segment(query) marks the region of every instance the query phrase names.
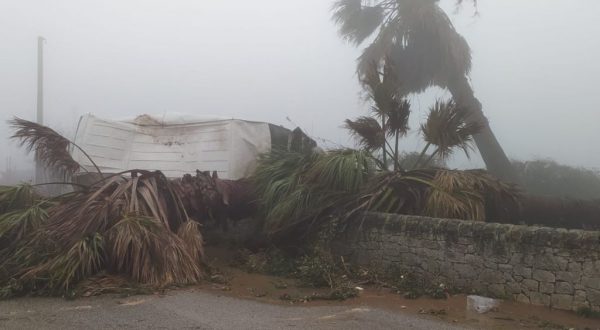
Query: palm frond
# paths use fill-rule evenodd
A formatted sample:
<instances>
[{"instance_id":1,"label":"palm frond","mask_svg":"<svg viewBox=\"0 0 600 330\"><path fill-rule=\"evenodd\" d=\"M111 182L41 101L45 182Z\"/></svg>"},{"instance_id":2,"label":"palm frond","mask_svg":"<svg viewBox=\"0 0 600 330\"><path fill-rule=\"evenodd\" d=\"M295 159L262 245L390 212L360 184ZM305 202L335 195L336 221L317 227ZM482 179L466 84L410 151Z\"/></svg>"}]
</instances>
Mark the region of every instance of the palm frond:
<instances>
[{"instance_id":1,"label":"palm frond","mask_svg":"<svg viewBox=\"0 0 600 330\"><path fill-rule=\"evenodd\" d=\"M387 70L382 74L379 70L379 66L377 62L372 62L369 70L361 79L363 86L367 89L369 98L373 101L374 105L372 109L380 118L385 117L394 107L396 93L395 91L397 83L396 77L392 71ZM389 61L386 65L392 65Z\"/></svg>"},{"instance_id":2,"label":"palm frond","mask_svg":"<svg viewBox=\"0 0 600 330\"><path fill-rule=\"evenodd\" d=\"M37 259L37 263L23 269L17 276L20 283L31 290L45 290L49 292L58 294L68 292L82 279L91 276L95 274L104 267L105 257L105 243L103 237L96 233L96 234L84 237L68 247L49 257L44 257Z\"/></svg>"},{"instance_id":3,"label":"palm frond","mask_svg":"<svg viewBox=\"0 0 600 330\"><path fill-rule=\"evenodd\" d=\"M107 232L109 269L116 273L127 275L139 283L157 285L186 284L197 283L201 278L202 274L197 261L191 256L182 240L173 233L165 229L164 224L154 217L135 216L126 216L118 222Z\"/></svg>"},{"instance_id":4,"label":"palm frond","mask_svg":"<svg viewBox=\"0 0 600 330\"><path fill-rule=\"evenodd\" d=\"M438 1L403 0L399 1L377 0L367 2L358 0L340 0L335 3L332 20L338 25L341 36L357 45L364 43L372 35L377 32L376 36L364 50L358 62L357 70L362 81L371 69L372 62L384 67L388 59L394 61L394 69L403 82L397 86L401 96L424 91L433 84L445 88L457 77L468 75L471 67L471 58L470 49L466 41L456 30L447 15L439 6Z\"/></svg>"},{"instance_id":5,"label":"palm frond","mask_svg":"<svg viewBox=\"0 0 600 330\"><path fill-rule=\"evenodd\" d=\"M329 211L341 206L346 202L351 200L351 196L357 193L372 175L375 167L373 157L367 151L345 150L334 150L326 153L303 155L275 151L273 155L264 155L259 161L258 167L253 177L253 182L259 187L260 207L263 211L264 219L264 231L270 235L288 233L298 228L303 228L305 232L310 229L315 221L327 215Z\"/></svg>"},{"instance_id":6,"label":"palm frond","mask_svg":"<svg viewBox=\"0 0 600 330\"><path fill-rule=\"evenodd\" d=\"M0 256L2 256L2 250L8 247L17 244L26 237L40 228L44 224L48 217L48 215L44 203L38 203L23 209L16 210L0 215Z\"/></svg>"},{"instance_id":7,"label":"palm frond","mask_svg":"<svg viewBox=\"0 0 600 330\"><path fill-rule=\"evenodd\" d=\"M374 104L372 108L373 112L381 119L385 122L385 131L388 136L405 136L409 130L410 102L399 96L396 90L399 83L396 75L393 69L393 61L388 59L386 62L384 72L380 73L377 64L373 63L370 69L362 79L362 82L368 92L368 96Z\"/></svg>"},{"instance_id":8,"label":"palm frond","mask_svg":"<svg viewBox=\"0 0 600 330\"><path fill-rule=\"evenodd\" d=\"M328 190L338 190L348 192L357 192L370 178L374 174L375 168L374 160L369 152L345 149L331 151L321 155L306 173L306 181L312 184L323 187Z\"/></svg>"},{"instance_id":9,"label":"palm frond","mask_svg":"<svg viewBox=\"0 0 600 330\"><path fill-rule=\"evenodd\" d=\"M166 230L176 231L182 223L188 222L188 217L181 200L173 190L171 182L160 172L152 172L135 170L129 172L130 177L115 176L108 180L94 185L87 191L80 192L53 208L49 210L50 216L48 220L48 232L59 241L75 241L86 235L98 232L103 233L111 227L126 214L134 214L152 217L163 223Z\"/></svg>"},{"instance_id":10,"label":"palm frond","mask_svg":"<svg viewBox=\"0 0 600 330\"><path fill-rule=\"evenodd\" d=\"M62 291L72 289L75 284L82 279L91 276L95 274L103 268L106 257L105 252L105 243L104 238L97 233L83 238L71 246L67 252L58 256L48 264L48 272L50 276L50 287L58 289Z\"/></svg>"},{"instance_id":11,"label":"palm frond","mask_svg":"<svg viewBox=\"0 0 600 330\"><path fill-rule=\"evenodd\" d=\"M34 205L40 201L41 197L32 185L28 184L22 184L14 186L0 186L0 214L13 211L25 209Z\"/></svg>"},{"instance_id":12,"label":"palm frond","mask_svg":"<svg viewBox=\"0 0 600 330\"><path fill-rule=\"evenodd\" d=\"M361 203L357 210L368 211L373 211L389 213L412 214L420 214L425 204L428 194L429 185L427 183L431 178L431 171L419 170L405 173L394 172L388 173L383 173L373 178L371 183L365 186L362 192Z\"/></svg>"},{"instance_id":13,"label":"palm frond","mask_svg":"<svg viewBox=\"0 0 600 330\"><path fill-rule=\"evenodd\" d=\"M81 167L71 156L69 152L70 141L55 131L48 127L18 118L9 121L10 126L16 131L11 138L20 140L21 145L26 147L28 152L34 152L36 159L42 161L45 166L64 176L72 175L78 171Z\"/></svg>"},{"instance_id":14,"label":"palm frond","mask_svg":"<svg viewBox=\"0 0 600 330\"><path fill-rule=\"evenodd\" d=\"M376 150L384 147L385 143L385 133L379 123L373 118L364 116L358 118L354 121L347 119L344 127L350 131L351 135L358 139L361 146L370 151Z\"/></svg>"},{"instance_id":15,"label":"palm frond","mask_svg":"<svg viewBox=\"0 0 600 330\"><path fill-rule=\"evenodd\" d=\"M468 171L438 170L432 182L432 188L425 209L425 215L442 218L452 218L469 220L486 221L486 206L494 206L495 201L501 200L505 203L510 200L515 203L520 193L512 186L499 181L483 171Z\"/></svg>"},{"instance_id":16,"label":"palm frond","mask_svg":"<svg viewBox=\"0 0 600 330\"><path fill-rule=\"evenodd\" d=\"M90 186L85 190L74 192L51 201L40 200L29 206L27 190L14 188L0 190L1 201L9 201L1 205L17 205L12 201L26 200L19 204L27 207L0 216L0 295L12 295L26 292L63 293L72 290L78 282L99 272L107 270L117 274L126 276L139 283L155 286L198 283L202 276L203 242L199 224L190 220L173 183L160 172L133 170L108 178Z\"/></svg>"},{"instance_id":17,"label":"palm frond","mask_svg":"<svg viewBox=\"0 0 600 330\"><path fill-rule=\"evenodd\" d=\"M134 282L130 279L123 276L101 273L83 280L77 285L76 292L77 296L89 297L104 294L118 294L122 295L124 294L128 295L133 294L150 294L155 291L153 287L148 285L143 285Z\"/></svg>"},{"instance_id":18,"label":"palm frond","mask_svg":"<svg viewBox=\"0 0 600 330\"><path fill-rule=\"evenodd\" d=\"M201 232L201 226L198 222L192 221L188 221L183 224L179 227L177 234L184 244L189 254L195 262L200 262L204 260L204 255L203 238Z\"/></svg>"},{"instance_id":19,"label":"palm frond","mask_svg":"<svg viewBox=\"0 0 600 330\"><path fill-rule=\"evenodd\" d=\"M356 44L360 44L375 32L382 23L384 18L384 9L379 6L364 6L362 0L337 0L333 6L333 19L339 26L339 32L342 37Z\"/></svg>"},{"instance_id":20,"label":"palm frond","mask_svg":"<svg viewBox=\"0 0 600 330\"><path fill-rule=\"evenodd\" d=\"M387 115L387 132L389 136L396 134L396 131L400 136L404 136L408 133L409 127L409 120L411 109L410 111L411 106L409 101L404 99L399 100L394 100L393 104L389 111Z\"/></svg>"},{"instance_id":21,"label":"palm frond","mask_svg":"<svg viewBox=\"0 0 600 330\"><path fill-rule=\"evenodd\" d=\"M256 195L259 196L259 203L262 210L271 210L283 199L291 193L300 183L302 177L308 168L310 168L318 156L313 153L306 154L279 150L274 150L269 153L264 154L259 157L257 166L251 180L256 188Z\"/></svg>"},{"instance_id":22,"label":"palm frond","mask_svg":"<svg viewBox=\"0 0 600 330\"><path fill-rule=\"evenodd\" d=\"M34 152L36 159L42 162L45 166L59 174L68 177L81 169L87 170L74 160L71 155L69 149L71 146L78 149L88 158L99 174L102 174L101 170L87 152L73 142L64 137L49 127L19 118L15 118L9 121L9 125L16 131L11 138L20 140L21 146L25 146L28 152Z\"/></svg>"},{"instance_id":23,"label":"palm frond","mask_svg":"<svg viewBox=\"0 0 600 330\"><path fill-rule=\"evenodd\" d=\"M459 148L463 150L468 158L470 150L473 148L473 135L478 133L481 129L481 125L470 121L468 113L465 109L458 106L451 100L445 102L438 100L431 108L426 123L422 124L421 129L425 141L437 147L436 155L444 159L451 155L455 148Z\"/></svg>"}]
</instances>

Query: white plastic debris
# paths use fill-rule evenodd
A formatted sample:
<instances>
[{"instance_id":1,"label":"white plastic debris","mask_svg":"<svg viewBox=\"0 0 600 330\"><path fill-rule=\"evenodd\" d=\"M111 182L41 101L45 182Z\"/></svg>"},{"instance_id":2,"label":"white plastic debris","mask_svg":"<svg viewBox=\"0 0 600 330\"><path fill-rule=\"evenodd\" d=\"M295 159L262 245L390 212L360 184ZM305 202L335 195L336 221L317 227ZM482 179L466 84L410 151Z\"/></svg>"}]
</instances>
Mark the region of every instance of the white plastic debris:
<instances>
[{"instance_id":1,"label":"white plastic debris","mask_svg":"<svg viewBox=\"0 0 600 330\"><path fill-rule=\"evenodd\" d=\"M499 300L494 299L480 296L473 295L469 295L467 298L467 310L476 312L480 314L486 313L495 308L499 306Z\"/></svg>"}]
</instances>

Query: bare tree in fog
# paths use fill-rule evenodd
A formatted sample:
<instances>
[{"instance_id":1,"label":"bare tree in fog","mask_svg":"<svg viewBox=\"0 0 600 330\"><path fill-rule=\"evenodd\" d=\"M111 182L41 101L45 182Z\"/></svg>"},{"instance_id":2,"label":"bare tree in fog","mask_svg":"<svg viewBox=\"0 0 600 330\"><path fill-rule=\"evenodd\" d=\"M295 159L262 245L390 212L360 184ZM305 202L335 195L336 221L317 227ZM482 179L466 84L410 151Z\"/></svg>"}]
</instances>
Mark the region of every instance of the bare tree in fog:
<instances>
[{"instance_id":1,"label":"bare tree in fog","mask_svg":"<svg viewBox=\"0 0 600 330\"><path fill-rule=\"evenodd\" d=\"M425 91L430 86L438 86L449 90L456 103L470 110L470 122L481 124L482 130L473 137L489 171L500 178L515 181L514 172L508 159L490 128L487 118L483 114L481 102L475 97L468 78L471 68L471 52L468 43L456 30L447 15L439 6L439 0L339 0L335 3L333 19L339 26L340 33L344 38L358 46L364 43L373 36L372 40L358 60L358 69L359 79L363 82L374 62L383 70L394 70L400 82L396 85L398 95L404 96Z\"/></svg>"}]
</instances>

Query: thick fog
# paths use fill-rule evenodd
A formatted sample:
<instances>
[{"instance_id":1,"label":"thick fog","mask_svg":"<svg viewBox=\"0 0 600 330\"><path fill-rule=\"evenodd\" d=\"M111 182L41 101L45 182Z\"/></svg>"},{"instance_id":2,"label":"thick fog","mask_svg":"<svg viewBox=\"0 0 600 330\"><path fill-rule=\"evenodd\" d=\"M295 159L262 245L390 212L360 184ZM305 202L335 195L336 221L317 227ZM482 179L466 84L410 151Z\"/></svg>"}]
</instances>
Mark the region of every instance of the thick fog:
<instances>
[{"instance_id":1,"label":"thick fog","mask_svg":"<svg viewBox=\"0 0 600 330\"><path fill-rule=\"evenodd\" d=\"M362 50L342 41L331 18L331 0L170 0L119 0L90 1L72 0L0 0L0 139L0 173L9 162L23 169L23 152L7 139L10 134L4 122L14 116L35 119L37 36L45 36L45 116L47 124L68 135L72 134L80 114L89 113L108 118L119 118L147 113L184 112L272 122L290 127L298 125L323 144L353 146L353 141L341 126L344 119L366 114L370 106L363 101L355 72L355 60ZM454 0L442 1L458 30L465 36L473 51L472 83L496 134L509 157L517 159L550 158L569 165L600 167L599 91L597 79L600 75L600 0L479 0L476 16L472 5L464 4L457 12ZM409 152L421 146L417 128L435 97L449 97L449 93L433 89L423 95L413 97L412 134L402 146ZM457 156L451 165L462 167L481 167L483 162L476 156L471 161Z\"/></svg>"}]
</instances>

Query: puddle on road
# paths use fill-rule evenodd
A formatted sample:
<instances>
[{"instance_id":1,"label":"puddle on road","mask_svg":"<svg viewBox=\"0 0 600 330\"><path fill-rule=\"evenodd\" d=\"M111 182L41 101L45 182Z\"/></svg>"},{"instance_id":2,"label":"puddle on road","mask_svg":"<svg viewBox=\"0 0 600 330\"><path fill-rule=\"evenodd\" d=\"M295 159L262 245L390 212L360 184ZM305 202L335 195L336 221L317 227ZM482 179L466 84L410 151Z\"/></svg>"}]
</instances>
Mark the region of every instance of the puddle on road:
<instances>
[{"instance_id":1,"label":"puddle on road","mask_svg":"<svg viewBox=\"0 0 600 330\"><path fill-rule=\"evenodd\" d=\"M573 312L554 310L545 307L529 305L511 301L502 301L498 308L485 314L480 314L473 312L467 312L467 295L455 295L444 300L421 298L413 300L394 293L388 289L369 286L365 286L359 297L343 301L313 301L292 303L279 298L285 294L294 297L303 297L310 296L315 293L325 294L329 290L300 287L295 286L295 280L291 279L246 272L240 269L231 267L216 259L214 264L224 272L229 280L227 284L204 283L200 288L217 294L259 301L272 304L292 306L347 306L351 308L360 308L369 307L414 314L421 314L425 317L441 320L447 322L476 328L499 329L600 329L600 320L583 318ZM221 260L230 260L223 257Z\"/></svg>"}]
</instances>

